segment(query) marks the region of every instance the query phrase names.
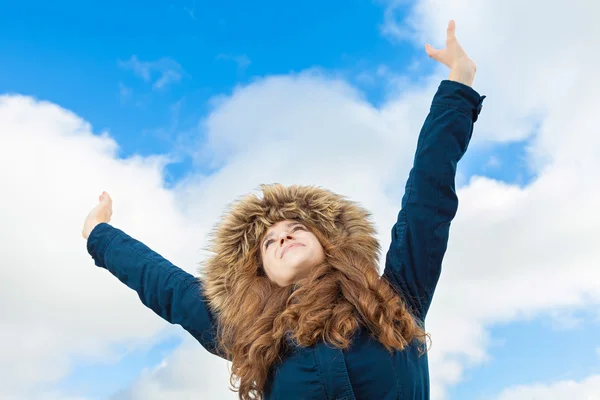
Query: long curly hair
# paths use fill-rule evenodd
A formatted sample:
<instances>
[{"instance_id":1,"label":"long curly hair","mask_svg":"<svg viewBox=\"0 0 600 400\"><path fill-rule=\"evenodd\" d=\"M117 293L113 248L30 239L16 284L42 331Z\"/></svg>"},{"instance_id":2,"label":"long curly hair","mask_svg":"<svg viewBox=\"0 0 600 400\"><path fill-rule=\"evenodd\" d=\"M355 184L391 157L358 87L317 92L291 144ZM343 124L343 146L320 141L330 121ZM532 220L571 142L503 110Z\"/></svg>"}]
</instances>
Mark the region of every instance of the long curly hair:
<instances>
[{"instance_id":1,"label":"long curly hair","mask_svg":"<svg viewBox=\"0 0 600 400\"><path fill-rule=\"evenodd\" d=\"M238 393L240 399L261 399L272 367L281 361L287 345L308 346L323 341L342 349L349 347L353 335L359 326L366 327L389 351L402 350L414 340L425 345L427 336L420 321L416 320L401 297L386 280L379 276L378 265L380 248L369 213L359 206L343 197L324 189L312 186L286 186L275 184L262 186L262 195L250 194L230 206L220 223L213 231L210 250L214 253L207 261L201 271L205 296L218 321L219 348L223 356L232 362L230 384ZM309 276L287 287L279 287L266 276L262 267L259 243L269 227L282 220L298 220L314 233L324 248L325 261L314 269Z\"/></svg>"}]
</instances>

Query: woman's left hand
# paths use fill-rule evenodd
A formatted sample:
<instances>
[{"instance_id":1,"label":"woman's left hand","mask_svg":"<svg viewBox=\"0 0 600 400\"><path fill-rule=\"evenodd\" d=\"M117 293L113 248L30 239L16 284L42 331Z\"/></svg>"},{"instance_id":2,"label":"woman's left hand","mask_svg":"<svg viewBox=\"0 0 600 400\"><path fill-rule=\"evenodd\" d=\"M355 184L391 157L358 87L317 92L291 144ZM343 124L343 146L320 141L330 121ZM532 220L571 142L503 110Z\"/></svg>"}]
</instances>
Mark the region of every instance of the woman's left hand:
<instances>
[{"instance_id":1,"label":"woman's left hand","mask_svg":"<svg viewBox=\"0 0 600 400\"><path fill-rule=\"evenodd\" d=\"M458 41L455 34L455 23L452 19L448 25L447 31L446 48L442 49L434 49L430 44L426 44L425 49L429 57L445 65L451 69L449 79L471 86L474 79L477 67L474 61L470 59Z\"/></svg>"}]
</instances>

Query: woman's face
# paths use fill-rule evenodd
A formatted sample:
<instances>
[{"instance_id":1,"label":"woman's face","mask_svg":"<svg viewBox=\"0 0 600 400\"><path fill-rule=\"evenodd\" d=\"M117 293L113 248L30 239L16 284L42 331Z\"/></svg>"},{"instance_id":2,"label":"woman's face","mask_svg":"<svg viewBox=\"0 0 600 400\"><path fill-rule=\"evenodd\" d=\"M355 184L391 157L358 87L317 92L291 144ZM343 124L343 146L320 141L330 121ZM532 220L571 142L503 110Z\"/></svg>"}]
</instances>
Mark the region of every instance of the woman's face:
<instances>
[{"instance_id":1,"label":"woman's face","mask_svg":"<svg viewBox=\"0 0 600 400\"><path fill-rule=\"evenodd\" d=\"M279 222L268 229L261 243L261 255L264 269L269 279L281 287L287 286L306 276L315 267L323 261L325 256L323 248L315 235L311 232L300 222L291 220L285 220Z\"/></svg>"}]
</instances>

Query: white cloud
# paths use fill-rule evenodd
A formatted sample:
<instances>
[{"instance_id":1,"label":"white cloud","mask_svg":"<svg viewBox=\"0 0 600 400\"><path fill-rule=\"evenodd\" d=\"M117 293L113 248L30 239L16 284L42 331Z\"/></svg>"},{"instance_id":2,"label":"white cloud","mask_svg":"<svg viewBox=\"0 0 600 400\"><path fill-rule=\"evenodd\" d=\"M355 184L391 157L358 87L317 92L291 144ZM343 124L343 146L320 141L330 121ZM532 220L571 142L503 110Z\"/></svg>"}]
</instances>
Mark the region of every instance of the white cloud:
<instances>
[{"instance_id":1,"label":"white cloud","mask_svg":"<svg viewBox=\"0 0 600 400\"><path fill-rule=\"evenodd\" d=\"M193 271L206 235L225 204L263 182L317 183L359 200L374 212L384 246L395 217L414 152L417 135L435 88L445 71L425 82L427 87L410 87L378 109L365 102L361 93L343 82L311 72L297 76L275 77L256 82L220 99L203 124L208 136L198 153L199 160L221 168L213 176L190 176L171 191L163 188L163 157L116 160L116 144L107 136L92 136L90 125L63 109L23 97L5 96L0 100L0 176L5 194L0 209L0 251L4 256L0 282L0 395L32 398L28 389L37 383L53 382L68 374L74 355L101 362L119 357L112 346L118 342L140 347L157 340L165 324L139 304L137 297L108 274L93 267L79 234L82 220L102 189L110 191L115 201L114 223L189 271ZM524 188L476 176L459 190L460 205L442 275L428 322L434 345L430 356L434 399L442 399L447 387L461 381L464 370L487 360L488 328L496 324L600 303L600 248L596 245L600 188L592 183L600 181L599 81L594 78L598 55L588 50L600 45L600 27L589 25L595 3L548 4L457 0L449 2L418 2L409 22L419 40L443 37L447 19L456 18L459 37L479 65L475 88L488 97L470 149L485 141L511 141L529 136L539 126L528 155L539 177ZM167 358L163 367L146 373L120 398L185 399L204 389L207 397L223 398L228 382L224 364L189 341ZM150 82L148 66L140 62L131 68ZM576 386L597 385L595 377Z\"/></svg>"},{"instance_id":2,"label":"white cloud","mask_svg":"<svg viewBox=\"0 0 600 400\"><path fill-rule=\"evenodd\" d=\"M119 344L134 348L147 345L159 339L166 325L140 305L135 293L120 285L104 271L94 267L80 235L82 220L103 189L113 193L115 200L115 223L154 243L160 243L161 250L190 271L194 271L200 239L205 233L204 226L194 225L177 211L173 194L163 189L161 171L164 160L158 157L116 160L116 143L105 135L95 137L87 123L71 113L54 105L18 96L2 96L0 102L0 179L2 183L0 251L3 255L0 285L0 397L32 398L34 394L29 392L35 385L54 382L67 375L75 358L99 362L113 361L123 355L116 351L114 345ZM164 231L177 232L179 237L165 236Z\"/></svg>"},{"instance_id":3,"label":"white cloud","mask_svg":"<svg viewBox=\"0 0 600 400\"><path fill-rule=\"evenodd\" d=\"M568 380L560 381L549 384L537 384L517 386L506 389L497 397L497 400L562 400L566 399L589 400L596 400L600 391L600 375L592 375L581 381Z\"/></svg>"}]
</instances>

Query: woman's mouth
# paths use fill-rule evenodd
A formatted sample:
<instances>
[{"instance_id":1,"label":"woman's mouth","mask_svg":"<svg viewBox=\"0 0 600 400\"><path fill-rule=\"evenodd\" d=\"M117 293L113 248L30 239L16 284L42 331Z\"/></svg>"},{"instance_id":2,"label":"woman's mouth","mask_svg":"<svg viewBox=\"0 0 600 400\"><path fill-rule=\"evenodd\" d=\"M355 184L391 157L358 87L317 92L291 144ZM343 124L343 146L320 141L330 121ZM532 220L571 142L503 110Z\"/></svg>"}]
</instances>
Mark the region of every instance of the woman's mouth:
<instances>
[{"instance_id":1,"label":"woman's mouth","mask_svg":"<svg viewBox=\"0 0 600 400\"><path fill-rule=\"evenodd\" d=\"M303 246L303 245L299 243L295 243L290 245L285 248L284 249L281 256L282 258L288 251L289 250L295 247Z\"/></svg>"}]
</instances>

